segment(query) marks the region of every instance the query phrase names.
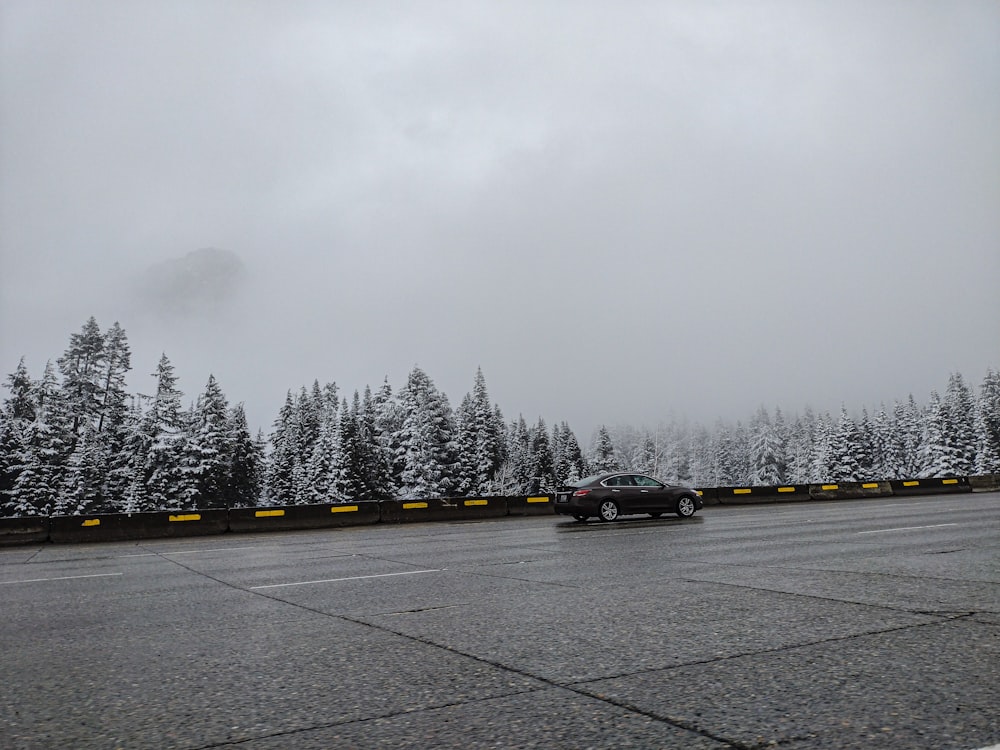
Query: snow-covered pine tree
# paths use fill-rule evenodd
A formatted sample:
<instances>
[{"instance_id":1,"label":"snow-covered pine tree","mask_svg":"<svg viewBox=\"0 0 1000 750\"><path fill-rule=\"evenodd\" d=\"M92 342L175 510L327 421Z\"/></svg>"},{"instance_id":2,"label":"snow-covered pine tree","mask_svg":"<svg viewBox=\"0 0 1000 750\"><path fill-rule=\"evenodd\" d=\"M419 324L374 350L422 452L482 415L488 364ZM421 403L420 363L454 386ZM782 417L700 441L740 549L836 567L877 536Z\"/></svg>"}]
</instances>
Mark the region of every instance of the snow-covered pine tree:
<instances>
[{"instance_id":1,"label":"snow-covered pine tree","mask_svg":"<svg viewBox=\"0 0 1000 750\"><path fill-rule=\"evenodd\" d=\"M263 440L255 441L249 429L243 404L239 403L230 410L228 428L232 449L231 472L224 499L227 507L251 507L257 505L261 496L263 481Z\"/></svg>"},{"instance_id":2,"label":"snow-covered pine tree","mask_svg":"<svg viewBox=\"0 0 1000 750\"><path fill-rule=\"evenodd\" d=\"M150 409L144 417L142 429L147 435L149 446L144 469L145 485L145 510L179 510L185 507L186 498L190 497L190 472L186 466L187 420L181 405L181 393L176 387L177 379L174 368L164 353L153 376L157 382L157 388Z\"/></svg>"},{"instance_id":3,"label":"snow-covered pine tree","mask_svg":"<svg viewBox=\"0 0 1000 750\"><path fill-rule=\"evenodd\" d=\"M971 392L960 373L954 373L950 377L942 407L942 414L945 426L944 435L944 473L951 476L968 476L975 466L976 448L975 413L975 401Z\"/></svg>"},{"instance_id":4,"label":"snow-covered pine tree","mask_svg":"<svg viewBox=\"0 0 1000 750\"><path fill-rule=\"evenodd\" d=\"M391 499L393 495L392 477L389 456L382 446L377 426L378 412L370 387L366 386L357 419L358 440L362 449L363 477L363 498L369 500L378 501Z\"/></svg>"},{"instance_id":5,"label":"snow-covered pine tree","mask_svg":"<svg viewBox=\"0 0 1000 750\"><path fill-rule=\"evenodd\" d=\"M13 514L13 510L8 511L7 506L10 500L10 494L19 473L24 447L23 442L27 426L35 421L36 415L35 387L22 356L15 371L7 376L6 388L10 391L10 396L4 400L0 415L0 516Z\"/></svg>"},{"instance_id":6,"label":"snow-covered pine tree","mask_svg":"<svg viewBox=\"0 0 1000 750\"><path fill-rule=\"evenodd\" d=\"M388 469L388 485L385 489L391 497L397 495L402 484L402 472L404 467L401 457L402 453L399 440L403 424L403 412L393 393L387 378L384 378L383 383L373 396L371 409L373 417L373 428L376 442L382 454L379 462Z\"/></svg>"},{"instance_id":7,"label":"snow-covered pine tree","mask_svg":"<svg viewBox=\"0 0 1000 750\"><path fill-rule=\"evenodd\" d=\"M619 462L610 433L605 425L601 425L597 432L589 464L596 473L615 471L619 470Z\"/></svg>"},{"instance_id":8,"label":"snow-covered pine tree","mask_svg":"<svg viewBox=\"0 0 1000 750\"><path fill-rule=\"evenodd\" d=\"M924 438L923 415L912 394L909 394L905 404L897 401L894 408L894 421L895 451L899 458L899 479L916 478L922 475L924 459Z\"/></svg>"},{"instance_id":9,"label":"snow-covered pine tree","mask_svg":"<svg viewBox=\"0 0 1000 750\"><path fill-rule=\"evenodd\" d=\"M446 396L437 389L430 378L418 366L414 368L400 393L399 400L403 418L402 425L397 436L398 443L397 458L403 464L401 493L404 498L424 498L449 496L454 486L455 451L453 417Z\"/></svg>"},{"instance_id":10,"label":"snow-covered pine tree","mask_svg":"<svg viewBox=\"0 0 1000 750\"><path fill-rule=\"evenodd\" d=\"M210 374L204 391L197 400L190 429L190 437L186 442L184 462L188 475L185 503L186 507L208 508L225 506L229 497L232 472L233 444L230 426L228 403L216 379Z\"/></svg>"},{"instance_id":11,"label":"snow-covered pine tree","mask_svg":"<svg viewBox=\"0 0 1000 750\"><path fill-rule=\"evenodd\" d=\"M896 448L893 433L892 419L883 403L870 420L869 443L871 461L868 479L878 480L895 479L900 461Z\"/></svg>"},{"instance_id":12,"label":"snow-covered pine tree","mask_svg":"<svg viewBox=\"0 0 1000 750\"><path fill-rule=\"evenodd\" d=\"M705 486L711 483L712 471L712 445L711 434L707 428L699 424L693 430L691 438L691 460L692 482L696 486Z\"/></svg>"},{"instance_id":13,"label":"snow-covered pine tree","mask_svg":"<svg viewBox=\"0 0 1000 750\"><path fill-rule=\"evenodd\" d=\"M364 443L359 424L361 410L359 393L355 390L350 408L345 400L342 404L340 420L336 488L338 495L348 501L365 499L366 485L366 453L369 448Z\"/></svg>"},{"instance_id":14,"label":"snow-covered pine tree","mask_svg":"<svg viewBox=\"0 0 1000 750\"><path fill-rule=\"evenodd\" d=\"M711 483L717 486L732 486L737 484L736 471L736 461L734 453L734 442L731 430L727 424L720 420L716 422L712 445L712 478Z\"/></svg>"},{"instance_id":15,"label":"snow-covered pine tree","mask_svg":"<svg viewBox=\"0 0 1000 750\"><path fill-rule=\"evenodd\" d=\"M812 471L812 457L813 435L815 416L811 409L807 407L804 414L796 417L789 427L787 442L787 467L786 481L797 484L813 482Z\"/></svg>"},{"instance_id":16,"label":"snow-covered pine tree","mask_svg":"<svg viewBox=\"0 0 1000 750\"><path fill-rule=\"evenodd\" d=\"M339 388L335 382L329 382L322 387L322 411L325 417L338 418L338 411L340 403Z\"/></svg>"},{"instance_id":17,"label":"snow-covered pine tree","mask_svg":"<svg viewBox=\"0 0 1000 750\"><path fill-rule=\"evenodd\" d=\"M127 458L117 475L113 474L109 476L109 484L115 484L120 491L120 511L128 513L139 512L152 509L147 501L146 482L146 468L150 449L152 445L152 436L147 430L147 421L141 405L141 400L149 398L141 395L132 400L127 413L125 425L123 429L124 437L122 455ZM115 499L114 489L108 493Z\"/></svg>"},{"instance_id":18,"label":"snow-covered pine tree","mask_svg":"<svg viewBox=\"0 0 1000 750\"><path fill-rule=\"evenodd\" d=\"M124 505L132 462L132 458L125 449L128 438L129 406L131 398L126 389L126 377L131 368L131 354L125 332L117 321L104 334L104 369L101 375L101 405L97 423L97 453L100 458L102 471L106 473L102 486L100 506L106 512L118 512Z\"/></svg>"},{"instance_id":19,"label":"snow-covered pine tree","mask_svg":"<svg viewBox=\"0 0 1000 750\"><path fill-rule=\"evenodd\" d=\"M762 405L750 422L749 429L751 440L750 449L751 483L760 486L774 486L780 484L783 480L780 467L782 460L780 453L780 441L766 407Z\"/></svg>"},{"instance_id":20,"label":"snow-covered pine tree","mask_svg":"<svg viewBox=\"0 0 1000 750\"><path fill-rule=\"evenodd\" d=\"M106 496L105 485L108 472L109 457L106 452L106 445L102 440L95 424L88 421L77 439L72 452L65 462L61 492L54 511L55 515L76 515L114 512L116 508L109 502Z\"/></svg>"},{"instance_id":21,"label":"snow-covered pine tree","mask_svg":"<svg viewBox=\"0 0 1000 750\"><path fill-rule=\"evenodd\" d=\"M863 407L861 419L855 423L857 434L857 449L856 458L858 466L857 477L861 480L867 481L880 478L874 471L876 448L874 442L872 420L868 413L867 408Z\"/></svg>"},{"instance_id":22,"label":"snow-covered pine tree","mask_svg":"<svg viewBox=\"0 0 1000 750\"><path fill-rule=\"evenodd\" d=\"M676 457L673 463L675 471L674 476L676 483L688 485L693 483L692 468L692 437L689 424L684 421L680 423L672 423L670 433L672 437L672 444Z\"/></svg>"},{"instance_id":23,"label":"snow-covered pine tree","mask_svg":"<svg viewBox=\"0 0 1000 750\"><path fill-rule=\"evenodd\" d=\"M811 482L825 482L833 479L830 473L831 464L835 461L832 445L836 428L829 413L825 412L817 416L813 430L812 457L810 468Z\"/></svg>"},{"instance_id":24,"label":"snow-covered pine tree","mask_svg":"<svg viewBox=\"0 0 1000 750\"><path fill-rule=\"evenodd\" d=\"M475 468L474 491L478 494L490 494L494 491L493 480L504 457L503 418L498 406L491 404L483 371L478 367L472 392L476 463Z\"/></svg>"},{"instance_id":25,"label":"snow-covered pine tree","mask_svg":"<svg viewBox=\"0 0 1000 750\"><path fill-rule=\"evenodd\" d=\"M36 408L35 386L26 367L24 357L21 357L16 370L7 376L7 388L10 392L10 396L4 400L2 416L14 420L19 420L23 423L34 421Z\"/></svg>"},{"instance_id":26,"label":"snow-covered pine tree","mask_svg":"<svg viewBox=\"0 0 1000 750\"><path fill-rule=\"evenodd\" d=\"M561 486L566 484L569 471L568 460L564 435L561 424L554 424L551 432L550 443L553 459L553 472L557 486Z\"/></svg>"},{"instance_id":27,"label":"snow-covered pine tree","mask_svg":"<svg viewBox=\"0 0 1000 750\"><path fill-rule=\"evenodd\" d=\"M529 430L522 414L507 426L506 435L505 461L503 461L495 479L497 491L506 495L515 495L527 493L532 482L531 477L532 466Z\"/></svg>"},{"instance_id":28,"label":"snow-covered pine tree","mask_svg":"<svg viewBox=\"0 0 1000 750\"><path fill-rule=\"evenodd\" d=\"M782 411L780 407L776 406L774 420L773 419L774 431L777 442L776 446L778 475L783 483L788 481L788 443L789 429Z\"/></svg>"},{"instance_id":29,"label":"snow-covered pine tree","mask_svg":"<svg viewBox=\"0 0 1000 750\"><path fill-rule=\"evenodd\" d=\"M65 464L74 443L71 412L58 385L54 370L50 362L46 364L42 379L35 384L35 419L25 424L20 441L21 449L14 461L14 470L17 475L9 494L7 513L16 516L53 514L59 505L60 493L64 482Z\"/></svg>"},{"instance_id":30,"label":"snow-covered pine tree","mask_svg":"<svg viewBox=\"0 0 1000 750\"><path fill-rule=\"evenodd\" d=\"M101 379L105 366L104 337L95 318L91 316L83 326L80 333L71 335L69 346L57 362L63 377L62 390L67 412L70 416L73 435L78 436L86 423L99 421L104 399L101 388Z\"/></svg>"},{"instance_id":31,"label":"snow-covered pine tree","mask_svg":"<svg viewBox=\"0 0 1000 750\"><path fill-rule=\"evenodd\" d=\"M564 452L569 465L569 472L566 478L568 482L574 482L589 475L590 470L575 434L568 423L563 420L561 427Z\"/></svg>"},{"instance_id":32,"label":"snow-covered pine tree","mask_svg":"<svg viewBox=\"0 0 1000 750\"><path fill-rule=\"evenodd\" d=\"M659 454L656 437L650 431L645 431L638 446L631 463L636 471L656 477L659 473Z\"/></svg>"},{"instance_id":33,"label":"snow-covered pine tree","mask_svg":"<svg viewBox=\"0 0 1000 750\"><path fill-rule=\"evenodd\" d=\"M976 474L985 474L1000 473L1000 372L988 369L980 389L976 407L975 427L977 444L975 469Z\"/></svg>"},{"instance_id":34,"label":"snow-covered pine tree","mask_svg":"<svg viewBox=\"0 0 1000 750\"><path fill-rule=\"evenodd\" d=\"M454 476L455 484L454 491L457 496L470 496L478 493L477 483L476 424L475 408L471 394L466 394L455 413L456 436L455 441L457 461Z\"/></svg>"},{"instance_id":35,"label":"snow-covered pine tree","mask_svg":"<svg viewBox=\"0 0 1000 750\"><path fill-rule=\"evenodd\" d=\"M274 429L270 438L272 448L266 470L265 492L266 498L265 503L269 505L295 505L295 473L300 460L298 452L298 428L296 411L291 390L286 393L286 398L274 423Z\"/></svg>"},{"instance_id":36,"label":"snow-covered pine tree","mask_svg":"<svg viewBox=\"0 0 1000 750\"><path fill-rule=\"evenodd\" d=\"M347 497L341 493L338 484L341 449L342 421L348 417L346 410L328 408L323 410L323 419L320 425L320 431L306 465L307 489L306 503L318 504L335 502L340 499Z\"/></svg>"},{"instance_id":37,"label":"snow-covered pine tree","mask_svg":"<svg viewBox=\"0 0 1000 750\"><path fill-rule=\"evenodd\" d=\"M486 495L494 492L494 479L505 454L504 426L503 418L498 408L490 403L482 368L478 368L473 391L466 394L455 413L455 444L458 458L455 475L455 494L460 495Z\"/></svg>"},{"instance_id":38,"label":"snow-covered pine tree","mask_svg":"<svg viewBox=\"0 0 1000 750\"><path fill-rule=\"evenodd\" d=\"M549 492L555 489L557 482L554 471L554 461L547 428L543 418L539 417L537 424L529 430L530 462L530 477L529 492Z\"/></svg>"},{"instance_id":39,"label":"snow-covered pine tree","mask_svg":"<svg viewBox=\"0 0 1000 750\"><path fill-rule=\"evenodd\" d=\"M324 413L328 408L328 394L324 394L319 384L318 380L314 380L311 390L307 391L303 386L296 400L296 407L298 412L299 434L299 446L302 456L310 456L318 438L323 421Z\"/></svg>"},{"instance_id":40,"label":"snow-covered pine tree","mask_svg":"<svg viewBox=\"0 0 1000 750\"><path fill-rule=\"evenodd\" d=\"M8 508L11 502L11 493L21 469L21 458L25 428L30 422L23 420L15 420L3 413L0 417L0 517L14 515L13 507Z\"/></svg>"},{"instance_id":41,"label":"snow-covered pine tree","mask_svg":"<svg viewBox=\"0 0 1000 750\"><path fill-rule=\"evenodd\" d=\"M932 390L928 401L928 405L924 413L923 422L922 464L919 476L924 477L932 477L945 476L950 468L947 457L947 451L945 434L947 429L944 412L940 397L936 391Z\"/></svg>"},{"instance_id":42,"label":"snow-covered pine tree","mask_svg":"<svg viewBox=\"0 0 1000 750\"><path fill-rule=\"evenodd\" d=\"M107 428L119 427L124 423L129 398L126 388L126 377L131 368L130 360L131 354L126 335L119 323L115 321L105 334L103 344L103 370L100 374L99 384L100 388L99 395L100 401L97 431L102 432Z\"/></svg>"},{"instance_id":43,"label":"snow-covered pine tree","mask_svg":"<svg viewBox=\"0 0 1000 750\"><path fill-rule=\"evenodd\" d=\"M832 433L829 445L827 469L827 475L830 480L837 481L859 481L861 477L861 471L858 459L860 448L860 436L856 423L847 413L846 406L842 406L839 419Z\"/></svg>"},{"instance_id":44,"label":"snow-covered pine tree","mask_svg":"<svg viewBox=\"0 0 1000 750\"><path fill-rule=\"evenodd\" d=\"M734 462L735 485L748 485L753 483L753 474L750 450L750 436L748 427L738 420L732 434L732 451Z\"/></svg>"}]
</instances>

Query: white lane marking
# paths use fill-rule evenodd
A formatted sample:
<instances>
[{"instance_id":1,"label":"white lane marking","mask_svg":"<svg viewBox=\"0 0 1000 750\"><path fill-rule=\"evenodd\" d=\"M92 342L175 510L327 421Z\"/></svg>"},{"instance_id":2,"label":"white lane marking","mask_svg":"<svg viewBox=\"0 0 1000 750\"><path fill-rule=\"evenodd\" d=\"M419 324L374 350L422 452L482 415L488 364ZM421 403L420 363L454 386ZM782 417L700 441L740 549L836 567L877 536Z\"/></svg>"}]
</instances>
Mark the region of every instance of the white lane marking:
<instances>
[{"instance_id":1,"label":"white lane marking","mask_svg":"<svg viewBox=\"0 0 1000 750\"><path fill-rule=\"evenodd\" d=\"M31 579L9 581L1 581L0 585L27 583L54 581L82 579L89 578L122 576L124 574L120 572L119 573L99 574L94 574L71 576Z\"/></svg>"},{"instance_id":2,"label":"white lane marking","mask_svg":"<svg viewBox=\"0 0 1000 750\"><path fill-rule=\"evenodd\" d=\"M955 526L959 525L956 523L944 523L946 524L927 525L923 526L905 527L893 528L889 529L873 530L857 532L857 534L871 534L892 532L899 531L915 530Z\"/></svg>"},{"instance_id":3,"label":"white lane marking","mask_svg":"<svg viewBox=\"0 0 1000 750\"><path fill-rule=\"evenodd\" d=\"M237 547L217 548L201 549L177 551L170 551L159 553L161 555L174 555L193 554L207 552L234 551L240 550L259 549L259 546L246 546L244 547Z\"/></svg>"},{"instance_id":4,"label":"white lane marking","mask_svg":"<svg viewBox=\"0 0 1000 750\"><path fill-rule=\"evenodd\" d=\"M166 555L174 555L193 554L205 552L217 552L235 550L241 550L260 549L264 547L258 545L253 546L199 549L148 553L140 553L125 555L119 555L118 558L154 557Z\"/></svg>"},{"instance_id":5,"label":"white lane marking","mask_svg":"<svg viewBox=\"0 0 1000 750\"><path fill-rule=\"evenodd\" d=\"M446 569L430 569L428 570L422 570L370 575L317 580L256 586L250 587L250 590L254 590L305 585L312 584L336 582L359 580L387 577L431 573L438 572L442 572Z\"/></svg>"}]
</instances>

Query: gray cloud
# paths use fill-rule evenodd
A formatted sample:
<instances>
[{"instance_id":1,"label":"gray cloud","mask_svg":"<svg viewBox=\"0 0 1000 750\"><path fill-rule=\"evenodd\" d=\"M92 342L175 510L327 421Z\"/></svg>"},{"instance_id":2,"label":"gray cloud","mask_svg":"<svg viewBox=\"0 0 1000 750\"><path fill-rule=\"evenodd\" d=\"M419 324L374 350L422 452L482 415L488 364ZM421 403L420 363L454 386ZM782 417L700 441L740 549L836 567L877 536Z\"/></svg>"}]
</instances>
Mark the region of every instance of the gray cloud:
<instances>
[{"instance_id":1,"label":"gray cloud","mask_svg":"<svg viewBox=\"0 0 1000 750\"><path fill-rule=\"evenodd\" d=\"M493 396L509 414L568 421L585 432L600 422L654 423L674 412L705 420L749 415L760 403L833 409L942 388L954 369L977 381L1000 356L1000 10L989 2L449 3L14 2L0 8L0 354L11 371L22 353L36 372L92 312L104 326L118 318L131 336L137 373L149 372L166 349L191 395L212 371L260 424L271 421L287 387L332 378L350 390L388 375L394 385L418 362L456 402L481 364ZM148 266L208 246L230 249L247 265L247 288L223 310L194 321L144 316L120 287Z\"/></svg>"}]
</instances>

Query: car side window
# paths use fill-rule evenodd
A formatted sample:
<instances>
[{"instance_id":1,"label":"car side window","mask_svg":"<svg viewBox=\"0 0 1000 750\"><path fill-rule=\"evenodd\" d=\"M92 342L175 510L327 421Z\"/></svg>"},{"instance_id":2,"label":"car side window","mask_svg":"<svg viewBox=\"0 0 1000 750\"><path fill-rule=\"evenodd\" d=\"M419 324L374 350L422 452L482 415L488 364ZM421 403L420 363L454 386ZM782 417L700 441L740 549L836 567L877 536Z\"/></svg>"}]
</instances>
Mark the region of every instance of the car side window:
<instances>
[{"instance_id":1,"label":"car side window","mask_svg":"<svg viewBox=\"0 0 1000 750\"><path fill-rule=\"evenodd\" d=\"M645 487L662 487L663 484L649 477L641 475L636 475L634 478L635 484Z\"/></svg>"},{"instance_id":2,"label":"car side window","mask_svg":"<svg viewBox=\"0 0 1000 750\"><path fill-rule=\"evenodd\" d=\"M621 476L612 477L605 482L607 486L621 487L624 486L632 486L631 476L623 475Z\"/></svg>"}]
</instances>

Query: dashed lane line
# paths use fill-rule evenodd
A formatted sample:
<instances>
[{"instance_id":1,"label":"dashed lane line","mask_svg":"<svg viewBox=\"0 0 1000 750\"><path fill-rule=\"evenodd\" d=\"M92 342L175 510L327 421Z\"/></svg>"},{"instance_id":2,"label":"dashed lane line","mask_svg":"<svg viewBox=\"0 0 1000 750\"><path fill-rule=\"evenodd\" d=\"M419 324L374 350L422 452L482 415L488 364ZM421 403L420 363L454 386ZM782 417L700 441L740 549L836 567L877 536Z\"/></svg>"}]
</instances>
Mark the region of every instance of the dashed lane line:
<instances>
[{"instance_id":1,"label":"dashed lane line","mask_svg":"<svg viewBox=\"0 0 1000 750\"><path fill-rule=\"evenodd\" d=\"M124 573L118 572L119 573L95 574L57 577L18 580L12 581L0 581L0 585L5 585L27 583L70 580L79 579L122 576Z\"/></svg>"},{"instance_id":2,"label":"dashed lane line","mask_svg":"<svg viewBox=\"0 0 1000 750\"><path fill-rule=\"evenodd\" d=\"M858 535L867 534L873 534L903 531L937 528L956 526L960 524L954 523L947 523L943 524L927 525L922 526L904 527L900 527L887 529L871 530L856 532Z\"/></svg>"},{"instance_id":3,"label":"dashed lane line","mask_svg":"<svg viewBox=\"0 0 1000 750\"><path fill-rule=\"evenodd\" d=\"M389 577L443 572L446 569L429 569L425 570L407 571L391 573L358 576L295 582L255 586L249 587L249 590L257 590L296 586L314 584L339 582Z\"/></svg>"}]
</instances>

